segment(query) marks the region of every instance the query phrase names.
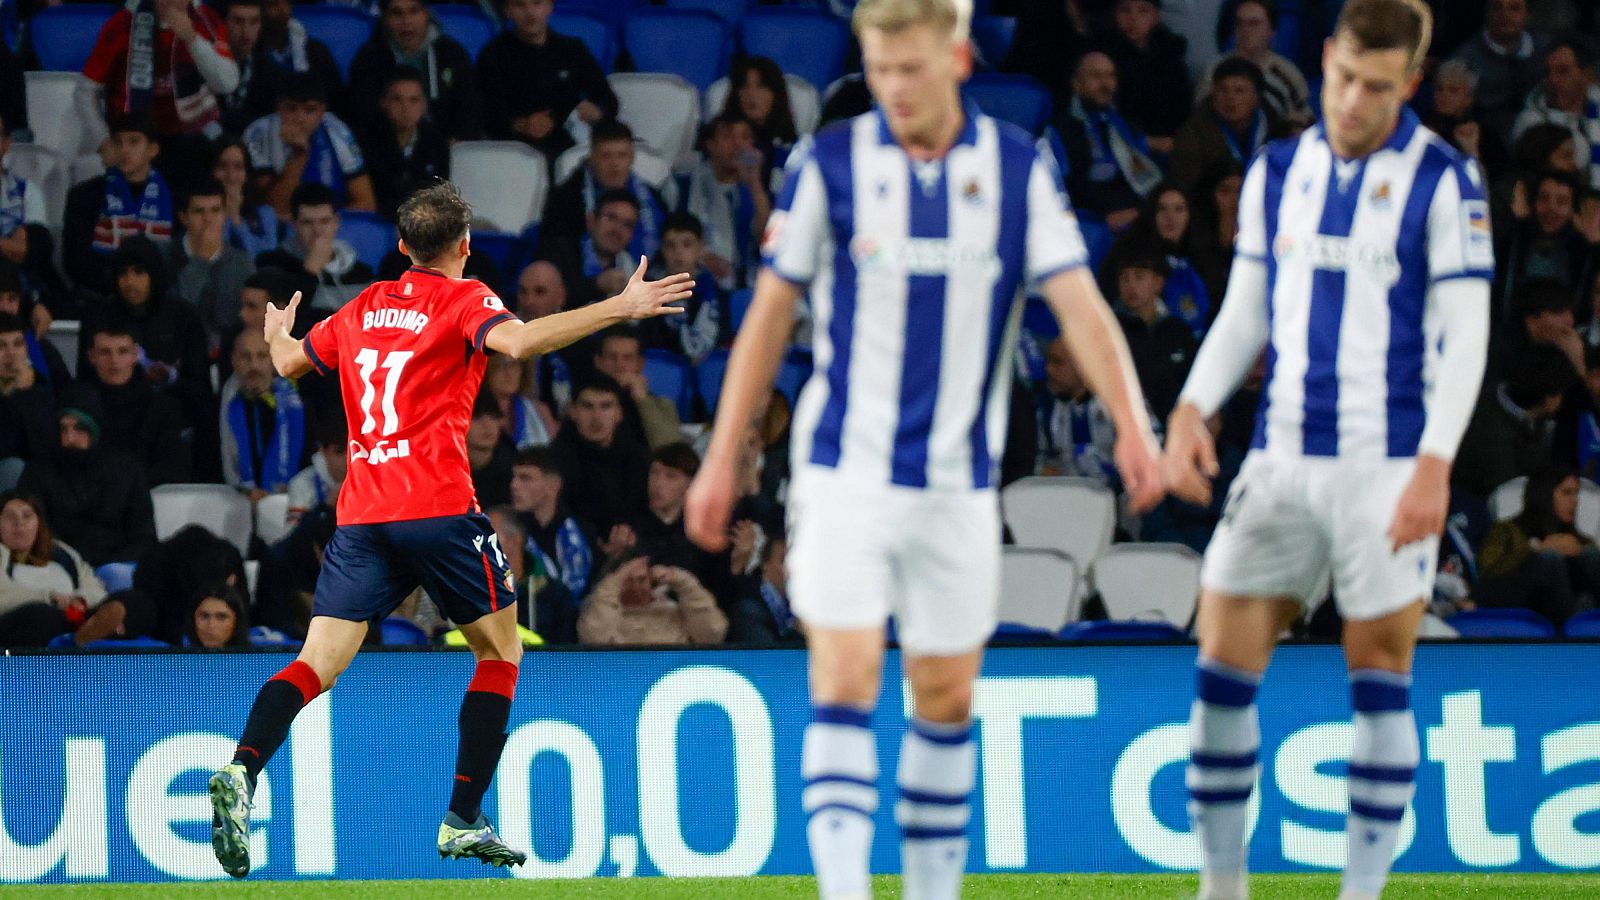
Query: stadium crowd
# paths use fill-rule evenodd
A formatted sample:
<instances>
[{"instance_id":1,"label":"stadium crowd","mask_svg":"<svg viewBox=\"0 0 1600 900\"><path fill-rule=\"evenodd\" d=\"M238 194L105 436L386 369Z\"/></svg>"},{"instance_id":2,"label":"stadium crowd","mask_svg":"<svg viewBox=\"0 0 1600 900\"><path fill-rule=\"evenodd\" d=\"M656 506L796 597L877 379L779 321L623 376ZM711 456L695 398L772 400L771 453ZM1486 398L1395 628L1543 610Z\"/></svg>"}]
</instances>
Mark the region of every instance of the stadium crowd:
<instances>
[{"instance_id":1,"label":"stadium crowd","mask_svg":"<svg viewBox=\"0 0 1600 900\"><path fill-rule=\"evenodd\" d=\"M723 106L709 110L691 155L649 174L601 63L580 40L551 29L552 0L479 1L505 28L474 53L450 36L425 0L379 0L372 37L345 67L298 20L290 0L139 0L107 21L82 72L104 91L103 172L73 184L53 217L40 187L7 167L0 179L0 528L0 646L26 647L145 642L217 648L301 637L347 459L348 434L335 379L277 377L261 332L265 306L304 294L298 333L409 263L396 251L374 258L341 237L344 218L383 219L412 189L450 175L453 144L484 139L524 142L551 164L551 189L537 226L470 258L468 273L497 288L520 317L531 320L617 293L644 255L654 274L691 272L698 285L685 315L607 331L531 363L492 359L465 438L476 488L514 573L525 625L549 643L690 644L799 642L785 594L785 499L790 411L810 361L808 320L799 319L783 376L745 442L749 465L727 552L708 554L686 539L681 515L722 370L759 264L759 246L791 152L805 137L784 71L773 58L734 56ZM1575 525L1581 477L1600 480L1600 121L1593 5L1560 0L1449 3L1414 108L1424 123L1478 163L1492 202L1485 221L1496 248L1492 352L1481 400L1459 456L1436 605L1443 612L1478 605L1530 608L1558 623L1600 599L1600 548ZM1157 421L1168 415L1227 286L1243 169L1264 142L1312 127L1318 111L1320 37L1283 42L1275 0L1174 3L1138 0L991 0L979 13L1016 17L1013 41L979 45L977 67L1031 76L1050 93L1040 141L1056 159ZM1039 300L1024 312L1002 482L1036 474L1082 476L1118 490L1111 419L1087 388ZM158 541L151 488L186 483L228 484L255 504L285 494L287 534L245 548L196 527ZM1211 508L1169 500L1144 517L1118 516L1117 538L1205 546L1254 429L1266 361L1214 423L1223 470ZM23 2L19 47L0 45L0 155L30 138L29 122L61 111L27 108L23 70L40 67L27 22L44 4ZM821 94L821 124L865 112L871 101L857 72ZM1496 488L1525 476L1522 512L1496 523L1488 510ZM448 629L424 595L403 609L408 620L429 637ZM73 367L51 335L56 321L79 321ZM560 181L554 161L570 152L583 159ZM1295 4L1303 31L1325 3Z\"/></svg>"}]
</instances>

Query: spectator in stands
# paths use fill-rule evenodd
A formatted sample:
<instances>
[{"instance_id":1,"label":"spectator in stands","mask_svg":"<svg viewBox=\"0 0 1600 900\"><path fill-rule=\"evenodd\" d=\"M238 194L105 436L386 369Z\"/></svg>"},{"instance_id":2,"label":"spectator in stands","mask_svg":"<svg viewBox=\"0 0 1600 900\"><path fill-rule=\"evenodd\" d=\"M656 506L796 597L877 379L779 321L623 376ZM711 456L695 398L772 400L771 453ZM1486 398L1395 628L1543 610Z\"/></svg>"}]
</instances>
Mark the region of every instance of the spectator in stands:
<instances>
[{"instance_id":1,"label":"spectator in stands","mask_svg":"<svg viewBox=\"0 0 1600 900\"><path fill-rule=\"evenodd\" d=\"M395 66L408 66L420 72L426 80L429 118L452 140L475 140L482 134L482 108L471 57L461 44L441 31L423 0L379 0L379 18L370 40L356 53L349 70L349 105L357 125L369 125L378 118L371 101L382 96L384 84ZM489 86L493 90L524 94L530 85L513 80Z\"/></svg>"},{"instance_id":2,"label":"spectator in stands","mask_svg":"<svg viewBox=\"0 0 1600 900\"><path fill-rule=\"evenodd\" d=\"M207 156L207 141L221 133L221 108L217 99L231 94L239 85L239 69L231 55L222 19L209 6L190 0L140 0L117 11L103 27L82 73L92 82L103 87L108 118L149 112L168 152L163 162L174 174L194 170Z\"/></svg>"},{"instance_id":3,"label":"spectator in stands","mask_svg":"<svg viewBox=\"0 0 1600 900\"><path fill-rule=\"evenodd\" d=\"M252 256L226 242L225 188L213 178L203 178L194 183L184 199L179 216L184 232L182 238L167 245L168 267L175 277L174 291L198 311L212 348L219 347L223 335L239 321L239 297L246 281L256 268Z\"/></svg>"},{"instance_id":4,"label":"spectator in stands","mask_svg":"<svg viewBox=\"0 0 1600 900\"><path fill-rule=\"evenodd\" d=\"M1523 131L1513 147L1512 160L1516 175L1526 176L1552 170L1579 176L1580 170L1576 146L1571 131L1564 126L1550 123L1538 123Z\"/></svg>"},{"instance_id":5,"label":"spectator in stands","mask_svg":"<svg viewBox=\"0 0 1600 900\"><path fill-rule=\"evenodd\" d=\"M580 121L592 126L617 115L618 101L598 63L581 40L549 30L548 20L554 6L552 0L506 0L503 11L511 27L490 41L479 53L476 79L483 95L484 128L490 139L523 140L541 151L551 163L575 142L565 127L575 112Z\"/></svg>"},{"instance_id":6,"label":"spectator in stands","mask_svg":"<svg viewBox=\"0 0 1600 900\"><path fill-rule=\"evenodd\" d=\"M12 144L12 129L8 121L0 119L0 258L19 268L34 291L56 294L62 289L61 279L53 264L54 242L48 223L46 198L41 187L5 169L3 161Z\"/></svg>"},{"instance_id":7,"label":"spectator in stands","mask_svg":"<svg viewBox=\"0 0 1600 900\"><path fill-rule=\"evenodd\" d=\"M600 334L593 367L616 382L626 393L627 399L624 405L624 414L631 431L635 431L638 438L652 449L658 449L681 440L679 417L675 400L652 394L645 372L645 360L641 335L635 327L620 324Z\"/></svg>"},{"instance_id":8,"label":"spectator in stands","mask_svg":"<svg viewBox=\"0 0 1600 900\"><path fill-rule=\"evenodd\" d=\"M1591 185L1600 187L1600 85L1596 85L1591 71L1594 61L1588 50L1576 40L1568 38L1553 43L1544 56L1545 74L1543 84L1533 91L1513 126L1513 140L1517 139L1532 125L1546 122L1567 127L1572 134L1578 165Z\"/></svg>"},{"instance_id":9,"label":"spectator in stands","mask_svg":"<svg viewBox=\"0 0 1600 900\"><path fill-rule=\"evenodd\" d=\"M526 265L518 276L516 314L525 321L530 321L550 315L568 308L566 288L559 270L551 262L540 260Z\"/></svg>"},{"instance_id":10,"label":"spectator in stands","mask_svg":"<svg viewBox=\"0 0 1600 900\"><path fill-rule=\"evenodd\" d=\"M1261 71L1254 63L1239 57L1230 57L1219 62L1212 72L1211 92L1207 102L1192 113L1175 137L1169 177L1181 190L1193 190L1204 172L1229 159L1242 166L1247 165L1261 146L1281 132L1263 107L1262 98L1265 84Z\"/></svg>"},{"instance_id":11,"label":"spectator in stands","mask_svg":"<svg viewBox=\"0 0 1600 900\"><path fill-rule=\"evenodd\" d=\"M153 122L148 116L116 118L110 124L111 165L104 174L72 187L66 199L63 232L63 263L66 271L78 287L101 294L111 292L113 279L109 263L111 255L127 240L138 235L162 243L172 238L176 197L161 173L154 171L152 164L162 149Z\"/></svg>"},{"instance_id":12,"label":"spectator in stands","mask_svg":"<svg viewBox=\"0 0 1600 900\"><path fill-rule=\"evenodd\" d=\"M753 595L741 598L731 615L727 638L730 643L800 643L803 639L801 625L792 610L788 596L786 557L789 543L782 533L770 536L760 552L760 576Z\"/></svg>"},{"instance_id":13,"label":"spectator in stands","mask_svg":"<svg viewBox=\"0 0 1600 900\"><path fill-rule=\"evenodd\" d=\"M1229 27L1225 29L1219 27L1220 36L1231 37L1234 43L1232 57L1245 60L1255 65L1262 75L1261 102L1268 114L1277 123L1296 132L1315 122L1309 89L1304 76L1293 62L1273 50L1278 23L1278 10L1273 0L1238 0L1232 5L1231 16L1223 20ZM1205 105L1211 98L1216 69L1224 60L1218 60L1201 77L1196 92L1196 105Z\"/></svg>"},{"instance_id":14,"label":"spectator in stands","mask_svg":"<svg viewBox=\"0 0 1600 900\"><path fill-rule=\"evenodd\" d=\"M289 481L287 523L293 529L308 514L317 509L334 510L338 495L348 471L348 428L342 413L324 411L318 418L310 436L317 448L311 457L311 463Z\"/></svg>"},{"instance_id":15,"label":"spectator in stands","mask_svg":"<svg viewBox=\"0 0 1600 900\"><path fill-rule=\"evenodd\" d=\"M491 394L486 391L479 395L474 405L465 438L467 453L477 501L484 507L510 504L509 488L512 477L512 466L515 450L511 441L503 436L503 420L500 407Z\"/></svg>"},{"instance_id":16,"label":"spectator in stands","mask_svg":"<svg viewBox=\"0 0 1600 900\"><path fill-rule=\"evenodd\" d=\"M646 448L622 430L626 392L608 376L597 375L577 390L572 404L569 423L564 423L553 445L569 455L563 472L567 503L578 518L608 537L600 545L611 556L619 544L631 544L633 537L627 524L647 507L648 456Z\"/></svg>"},{"instance_id":17,"label":"spectator in stands","mask_svg":"<svg viewBox=\"0 0 1600 900\"><path fill-rule=\"evenodd\" d=\"M212 649L233 649L250 646L247 601L243 590L237 586L224 584L210 590L194 604L183 643L186 647Z\"/></svg>"},{"instance_id":18,"label":"spectator in stands","mask_svg":"<svg viewBox=\"0 0 1600 900\"><path fill-rule=\"evenodd\" d=\"M1191 196L1194 265L1205 282L1208 294L1219 306L1225 293L1233 256L1233 240L1237 230L1238 203L1243 181L1243 168L1230 158L1203 175Z\"/></svg>"},{"instance_id":19,"label":"spectator in stands","mask_svg":"<svg viewBox=\"0 0 1600 900\"><path fill-rule=\"evenodd\" d=\"M1590 192L1577 178L1560 172L1548 171L1521 183L1514 191L1512 205L1513 222L1505 229L1508 239L1496 254L1503 296L1514 296L1520 285L1530 278L1555 278L1574 292L1587 283L1600 255L1600 218L1591 212L1580 220L1576 216L1581 202Z\"/></svg>"},{"instance_id":20,"label":"spectator in stands","mask_svg":"<svg viewBox=\"0 0 1600 900\"><path fill-rule=\"evenodd\" d=\"M741 116L752 125L756 148L763 152L764 172L769 173L775 168L781 169L787 160L788 153L798 139L797 128L791 106L788 88L782 69L771 59L759 56L745 56L734 62L729 73L730 89L721 112Z\"/></svg>"},{"instance_id":21,"label":"spectator in stands","mask_svg":"<svg viewBox=\"0 0 1600 900\"><path fill-rule=\"evenodd\" d=\"M1433 110L1423 121L1425 125L1448 140L1458 151L1476 160L1485 172L1492 177L1506 171L1509 161L1509 153L1502 136L1505 132L1492 127L1476 102L1479 75L1458 58L1442 63L1434 75L1433 94Z\"/></svg>"},{"instance_id":22,"label":"spectator in stands","mask_svg":"<svg viewBox=\"0 0 1600 900\"><path fill-rule=\"evenodd\" d=\"M373 184L356 138L345 123L328 111L326 88L310 74L296 74L285 77L277 102L277 111L252 123L244 133L255 187L280 216L293 216L293 193L302 185L313 184L329 188L334 206L367 211L376 210Z\"/></svg>"},{"instance_id":23,"label":"spectator in stands","mask_svg":"<svg viewBox=\"0 0 1600 900\"><path fill-rule=\"evenodd\" d=\"M427 97L421 74L415 69L403 66L393 70L385 83L379 105L383 116L365 133L362 148L376 195L377 211L392 220L400 203L414 191L450 176L450 142L438 125L427 118Z\"/></svg>"},{"instance_id":24,"label":"spectator in stands","mask_svg":"<svg viewBox=\"0 0 1600 900\"><path fill-rule=\"evenodd\" d=\"M759 245L771 210L771 200L766 187L761 154L754 144L754 131L750 122L741 115L724 112L708 123L703 144L705 159L686 177L676 206L696 216L702 224L707 251L703 262L725 290L744 286L754 279Z\"/></svg>"},{"instance_id":25,"label":"spectator in stands","mask_svg":"<svg viewBox=\"0 0 1600 900\"><path fill-rule=\"evenodd\" d=\"M1073 476L1093 479L1115 490L1120 486L1114 461L1115 427L1104 405L1093 393L1079 371L1063 338L1057 338L1046 350L1046 391L1038 407L1039 449L1036 474Z\"/></svg>"},{"instance_id":26,"label":"spectator in stands","mask_svg":"<svg viewBox=\"0 0 1600 900\"><path fill-rule=\"evenodd\" d=\"M540 255L560 271L572 307L582 306L619 293L637 267L639 260L628 251L640 214L639 202L633 194L623 190L607 190L597 198L593 212L588 215L586 232L580 238L541 240Z\"/></svg>"},{"instance_id":27,"label":"spectator in stands","mask_svg":"<svg viewBox=\"0 0 1600 900\"><path fill-rule=\"evenodd\" d=\"M259 255L256 260L257 267L273 266L295 275L297 282L295 289L301 292L311 310L330 313L341 308L374 281L372 269L359 259L353 246L337 237L340 225L335 194L323 184L307 183L296 188L291 198L294 232L275 250Z\"/></svg>"},{"instance_id":28,"label":"spectator in stands","mask_svg":"<svg viewBox=\"0 0 1600 900\"><path fill-rule=\"evenodd\" d=\"M641 324L641 336L650 347L670 350L697 364L713 349L731 343L723 293L717 284L715 276L701 264L705 249L701 223L689 213L674 213L668 216L663 226L663 242L649 278L660 278L672 274L688 274L694 277L693 296L683 304L684 314L651 319Z\"/></svg>"},{"instance_id":29,"label":"spectator in stands","mask_svg":"<svg viewBox=\"0 0 1600 900\"><path fill-rule=\"evenodd\" d=\"M255 271L246 281L239 294L239 315L231 327L223 334L216 367L219 383L227 380L232 374L232 348L239 335L247 330L263 334L266 305L270 302L280 307L285 307L292 297L296 281L295 277L275 267L264 267ZM296 326L297 333L304 326Z\"/></svg>"},{"instance_id":30,"label":"spectator in stands","mask_svg":"<svg viewBox=\"0 0 1600 900\"><path fill-rule=\"evenodd\" d=\"M697 580L721 600L720 593L731 587L729 576L730 563L726 555L710 555L688 539L683 522L685 499L690 483L699 469L700 459L692 447L680 441L659 448L653 454L647 481L647 511L635 520L634 529L638 550L655 564L682 568L694 575ZM729 603L734 599L731 595L726 598Z\"/></svg>"},{"instance_id":31,"label":"spectator in stands","mask_svg":"<svg viewBox=\"0 0 1600 900\"><path fill-rule=\"evenodd\" d=\"M1074 64L1084 53L1090 42L1090 35L1105 30L1095 18L1102 4L1093 0L1048 0L1018 5L1013 42L1000 67L1006 71L1030 75L1048 88L1058 98L1057 107L1069 96Z\"/></svg>"},{"instance_id":32,"label":"spectator in stands","mask_svg":"<svg viewBox=\"0 0 1600 900\"><path fill-rule=\"evenodd\" d=\"M25 327L23 338L27 356L37 377L51 387L63 386L71 381L70 371L55 343L46 338L52 319L47 310L43 310L39 304L29 302L27 287L19 270L8 262L0 260L0 312L17 316Z\"/></svg>"},{"instance_id":33,"label":"spectator in stands","mask_svg":"<svg viewBox=\"0 0 1600 900\"><path fill-rule=\"evenodd\" d=\"M1073 97L1054 122L1063 145L1063 168L1070 197L1076 207L1102 217L1113 231L1122 231L1137 218L1139 204L1161 179L1161 171L1149 155L1150 146L1144 135L1125 120L1115 103L1119 71L1107 53L1091 51L1079 60L1072 78Z\"/></svg>"},{"instance_id":34,"label":"spectator in stands","mask_svg":"<svg viewBox=\"0 0 1600 900\"><path fill-rule=\"evenodd\" d=\"M330 507L314 507L307 512L282 540L268 548L264 555L255 594L256 601L251 618L258 625L282 630L292 635L305 635L309 623L311 603L321 566L324 550L336 529L336 515Z\"/></svg>"},{"instance_id":35,"label":"spectator in stands","mask_svg":"<svg viewBox=\"0 0 1600 900\"><path fill-rule=\"evenodd\" d=\"M199 525L187 525L140 555L133 577L133 589L156 607L154 636L168 644L181 644L192 620L192 612L197 602L225 585L244 587L247 583L242 555L233 543Z\"/></svg>"},{"instance_id":36,"label":"spectator in stands","mask_svg":"<svg viewBox=\"0 0 1600 900\"><path fill-rule=\"evenodd\" d=\"M532 558L529 566L535 580L544 582L535 588L536 630L549 642L576 643L579 600L588 593L596 564L594 540L587 527L572 515L563 497L563 473L559 452L545 446L520 450L515 457L510 487L511 505L527 537L526 548Z\"/></svg>"},{"instance_id":37,"label":"spectator in stands","mask_svg":"<svg viewBox=\"0 0 1600 900\"><path fill-rule=\"evenodd\" d=\"M626 124L613 120L605 120L593 126L587 163L580 167L550 195L540 233L559 239L575 238L583 233L588 217L594 214L601 197L612 191L625 191L636 198L639 209L638 221L627 249L631 257L655 256L661 244L666 208L659 193L633 171L635 155L633 134Z\"/></svg>"},{"instance_id":38,"label":"spectator in stands","mask_svg":"<svg viewBox=\"0 0 1600 900\"><path fill-rule=\"evenodd\" d=\"M1197 340L1202 339L1215 312L1214 303L1204 279L1196 266L1195 239L1198 229L1193 228L1189 202L1185 193L1172 184L1165 182L1150 192L1140 210L1139 217L1127 231L1119 237L1101 264L1102 290L1107 296L1115 296L1118 288L1113 280L1127 254L1142 247L1158 247L1166 256L1169 270L1162 296L1168 310L1189 325Z\"/></svg>"},{"instance_id":39,"label":"spectator in stands","mask_svg":"<svg viewBox=\"0 0 1600 900\"><path fill-rule=\"evenodd\" d=\"M1504 144L1511 140L1513 123L1544 73L1544 40L1528 31L1528 0L1488 0L1485 28L1457 51L1455 58L1477 77L1476 106L1486 127Z\"/></svg>"},{"instance_id":40,"label":"spectator in stands","mask_svg":"<svg viewBox=\"0 0 1600 900\"><path fill-rule=\"evenodd\" d=\"M577 626L581 643L595 645L681 645L722 643L729 623L713 597L690 573L681 568L651 564L649 557L635 554L614 565L585 601Z\"/></svg>"},{"instance_id":41,"label":"spectator in stands","mask_svg":"<svg viewBox=\"0 0 1600 900\"><path fill-rule=\"evenodd\" d=\"M549 444L558 426L547 405L529 396L524 389L534 389L536 385L523 385L528 370L514 357L498 354L489 358L483 384L483 392L493 400L499 413L502 426L502 439L518 450Z\"/></svg>"},{"instance_id":42,"label":"spectator in stands","mask_svg":"<svg viewBox=\"0 0 1600 900\"><path fill-rule=\"evenodd\" d=\"M102 444L100 423L107 415L91 391L73 387L58 398L58 441L52 453L30 460L18 488L41 499L55 533L74 547L91 566L99 567L111 562L130 562L155 543L155 529L149 489L140 465L129 457Z\"/></svg>"},{"instance_id":43,"label":"spectator in stands","mask_svg":"<svg viewBox=\"0 0 1600 900\"><path fill-rule=\"evenodd\" d=\"M1560 351L1550 347L1533 347L1514 355L1503 380L1481 398L1466 432L1452 470L1452 482L1459 490L1485 500L1495 488L1515 477L1528 475L1552 461L1554 421L1575 378L1571 363Z\"/></svg>"},{"instance_id":44,"label":"spectator in stands","mask_svg":"<svg viewBox=\"0 0 1600 900\"><path fill-rule=\"evenodd\" d=\"M1529 476L1524 490L1522 512L1491 527L1478 556L1479 578L1472 592L1472 601L1482 607L1505 607L1531 609L1558 626L1576 613L1593 607L1600 594L1600 548L1588 537L1579 532L1574 523L1581 489L1577 472L1564 467L1546 467Z\"/></svg>"},{"instance_id":45,"label":"spectator in stands","mask_svg":"<svg viewBox=\"0 0 1600 900\"><path fill-rule=\"evenodd\" d=\"M159 246L143 236L126 239L111 259L116 284L110 300L85 314L81 326L78 371L88 370L90 342L86 339L108 321L130 330L136 339L145 376L157 389L170 393L184 406L184 417L190 425L205 428L214 412L214 397L210 376L209 344L198 312L171 293L170 278Z\"/></svg>"},{"instance_id":46,"label":"spectator in stands","mask_svg":"<svg viewBox=\"0 0 1600 900\"><path fill-rule=\"evenodd\" d=\"M82 338L88 346L88 369L82 378L87 388L94 391L105 414L98 420L104 445L135 459L141 466L147 483L153 486L170 483L184 483L192 480L192 435L179 402L167 393L158 392L140 366L139 348L128 325L114 320L99 323Z\"/></svg>"},{"instance_id":47,"label":"spectator in stands","mask_svg":"<svg viewBox=\"0 0 1600 900\"><path fill-rule=\"evenodd\" d=\"M73 631L78 646L115 634L126 612L120 600L107 600L106 588L80 554L69 545L54 538L39 499L9 489L0 495L0 647L44 647L54 636Z\"/></svg>"},{"instance_id":48,"label":"spectator in stands","mask_svg":"<svg viewBox=\"0 0 1600 900\"><path fill-rule=\"evenodd\" d=\"M1541 345L1555 348L1573 365L1575 373L1582 378L1586 373L1584 336L1576 330L1573 291L1558 279L1546 278L1529 278L1520 285L1515 298L1515 315L1521 327L1512 333L1504 351L1513 355L1531 346Z\"/></svg>"},{"instance_id":49,"label":"spectator in stands","mask_svg":"<svg viewBox=\"0 0 1600 900\"><path fill-rule=\"evenodd\" d=\"M10 489L20 477L23 461L51 453L56 441L55 395L50 384L40 376L29 355L26 339L28 330L24 322L12 313L0 312L0 489Z\"/></svg>"},{"instance_id":50,"label":"spectator in stands","mask_svg":"<svg viewBox=\"0 0 1600 900\"><path fill-rule=\"evenodd\" d=\"M1115 11L1115 30L1102 43L1120 75L1117 104L1135 126L1152 137L1151 146L1159 152L1171 152L1170 139L1189 114L1193 93L1186 61L1187 41L1167 28L1161 21L1161 10L1158 0L1118 0Z\"/></svg>"},{"instance_id":51,"label":"spectator in stands","mask_svg":"<svg viewBox=\"0 0 1600 900\"><path fill-rule=\"evenodd\" d=\"M288 233L287 225L279 219L273 207L263 200L250 175L248 150L243 140L227 136L216 145L210 169L212 176L224 187L224 228L229 245L241 250L252 258L279 246Z\"/></svg>"},{"instance_id":52,"label":"spectator in stands","mask_svg":"<svg viewBox=\"0 0 1600 900\"><path fill-rule=\"evenodd\" d=\"M1170 314L1161 298L1168 269L1165 257L1156 247L1131 249L1117 276L1118 295L1117 313L1145 393L1156 421L1164 421L1174 405L1198 346L1193 333L1183 320Z\"/></svg>"},{"instance_id":53,"label":"spectator in stands","mask_svg":"<svg viewBox=\"0 0 1600 900\"><path fill-rule=\"evenodd\" d=\"M219 426L222 450L221 460L224 482L247 493L253 504L269 494L287 492L292 478L310 463L311 443L307 436L307 424L312 418L293 380L277 375L273 367L270 350L262 331L240 333L232 348L233 373L222 387Z\"/></svg>"},{"instance_id":54,"label":"spectator in stands","mask_svg":"<svg viewBox=\"0 0 1600 900\"><path fill-rule=\"evenodd\" d=\"M240 67L240 83L234 91L223 98L223 123L231 133L240 133L253 121L274 111L284 78L291 73L309 73L329 89L330 95L338 95L341 79L338 64L325 44L309 35L303 25L293 18L290 0L229 0L225 21L232 55Z\"/></svg>"}]
</instances>

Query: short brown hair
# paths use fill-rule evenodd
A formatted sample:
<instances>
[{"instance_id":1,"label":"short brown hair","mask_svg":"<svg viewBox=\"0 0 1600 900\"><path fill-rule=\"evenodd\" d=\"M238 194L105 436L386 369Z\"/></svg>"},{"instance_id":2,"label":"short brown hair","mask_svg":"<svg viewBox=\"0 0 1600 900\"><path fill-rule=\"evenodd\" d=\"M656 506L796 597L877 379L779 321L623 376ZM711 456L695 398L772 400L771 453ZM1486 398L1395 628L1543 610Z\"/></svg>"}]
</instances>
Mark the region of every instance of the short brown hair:
<instances>
[{"instance_id":1,"label":"short brown hair","mask_svg":"<svg viewBox=\"0 0 1600 900\"><path fill-rule=\"evenodd\" d=\"M1334 34L1347 33L1363 50L1374 51L1399 49L1409 53L1407 71L1414 71L1421 65L1430 47L1433 17L1429 8L1420 0L1349 0L1341 10Z\"/></svg>"},{"instance_id":2,"label":"short brown hair","mask_svg":"<svg viewBox=\"0 0 1600 900\"><path fill-rule=\"evenodd\" d=\"M412 193L397 209L397 230L413 261L424 264L439 258L455 243L467 235L472 219L472 208L461 196L453 184L445 180Z\"/></svg>"},{"instance_id":3,"label":"short brown hair","mask_svg":"<svg viewBox=\"0 0 1600 900\"><path fill-rule=\"evenodd\" d=\"M941 34L948 35L951 40L965 41L969 34L972 9L972 0L862 0L856 6L852 15L852 28L858 36L869 28L892 34L919 24L928 24Z\"/></svg>"}]
</instances>

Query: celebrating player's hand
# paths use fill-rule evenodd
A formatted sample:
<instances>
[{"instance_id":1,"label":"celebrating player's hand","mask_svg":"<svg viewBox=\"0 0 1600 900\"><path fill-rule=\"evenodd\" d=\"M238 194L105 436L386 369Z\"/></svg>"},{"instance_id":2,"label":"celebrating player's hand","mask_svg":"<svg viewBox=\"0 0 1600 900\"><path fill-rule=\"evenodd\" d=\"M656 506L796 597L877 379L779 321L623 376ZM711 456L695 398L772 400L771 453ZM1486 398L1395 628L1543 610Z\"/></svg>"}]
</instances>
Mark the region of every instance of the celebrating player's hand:
<instances>
[{"instance_id":1,"label":"celebrating player's hand","mask_svg":"<svg viewBox=\"0 0 1600 900\"><path fill-rule=\"evenodd\" d=\"M1151 510L1161 499L1165 491L1160 465L1160 449L1152 434L1146 430L1141 432L1130 432L1118 435L1114 450L1116 464L1129 498L1130 510L1136 514Z\"/></svg>"},{"instance_id":2,"label":"celebrating player's hand","mask_svg":"<svg viewBox=\"0 0 1600 900\"><path fill-rule=\"evenodd\" d=\"M684 313L684 308L670 305L690 298L695 282L686 274L669 275L657 281L645 281L645 275L648 264L648 257L641 257L638 267L622 291L613 300L619 305L621 318L632 320Z\"/></svg>"},{"instance_id":3,"label":"celebrating player's hand","mask_svg":"<svg viewBox=\"0 0 1600 900\"><path fill-rule=\"evenodd\" d=\"M281 333L287 335L293 330L297 308L302 296L301 292L296 291L291 298L287 306L281 309L268 301L265 312L264 331L266 339L270 344L273 337Z\"/></svg>"},{"instance_id":4,"label":"celebrating player's hand","mask_svg":"<svg viewBox=\"0 0 1600 900\"><path fill-rule=\"evenodd\" d=\"M1162 466L1166 486L1176 497L1203 507L1210 504L1212 495L1212 480L1219 471L1212 433L1197 409L1189 403L1180 403L1168 419L1167 441Z\"/></svg>"},{"instance_id":5,"label":"celebrating player's hand","mask_svg":"<svg viewBox=\"0 0 1600 900\"><path fill-rule=\"evenodd\" d=\"M735 474L731 460L719 460L709 454L691 485L686 497L684 520L687 535L697 545L710 552L720 552L728 546L730 530L728 523L735 497Z\"/></svg>"},{"instance_id":6,"label":"celebrating player's hand","mask_svg":"<svg viewBox=\"0 0 1600 900\"><path fill-rule=\"evenodd\" d=\"M1410 544L1442 533L1449 506L1449 463L1432 455L1422 454L1417 457L1415 471L1400 499L1387 534L1395 551Z\"/></svg>"}]
</instances>

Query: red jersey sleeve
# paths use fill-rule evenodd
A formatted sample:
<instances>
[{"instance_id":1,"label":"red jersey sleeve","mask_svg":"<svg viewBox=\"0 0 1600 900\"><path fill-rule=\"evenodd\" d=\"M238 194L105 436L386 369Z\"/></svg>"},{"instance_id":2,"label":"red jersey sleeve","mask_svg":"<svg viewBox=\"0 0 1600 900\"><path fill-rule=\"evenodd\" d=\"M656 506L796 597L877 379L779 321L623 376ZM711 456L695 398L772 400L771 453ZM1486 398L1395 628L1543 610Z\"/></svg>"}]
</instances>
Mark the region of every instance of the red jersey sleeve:
<instances>
[{"instance_id":1,"label":"red jersey sleeve","mask_svg":"<svg viewBox=\"0 0 1600 900\"><path fill-rule=\"evenodd\" d=\"M131 14L125 9L119 11L106 21L99 33L97 40L84 66L83 73L88 79L97 84L106 84L110 78L113 70L119 64L125 65L124 59L129 41L132 19Z\"/></svg>"},{"instance_id":2,"label":"red jersey sleeve","mask_svg":"<svg viewBox=\"0 0 1600 900\"><path fill-rule=\"evenodd\" d=\"M463 291L458 303L460 331L476 351L483 352L488 333L498 324L508 321L518 321L517 317L506 310L502 301L492 290L480 283L472 282L467 290Z\"/></svg>"},{"instance_id":3,"label":"red jersey sleeve","mask_svg":"<svg viewBox=\"0 0 1600 900\"><path fill-rule=\"evenodd\" d=\"M302 343L305 353L318 373L325 376L331 374L339 365L338 331L345 317L341 312L322 320L313 326Z\"/></svg>"}]
</instances>

